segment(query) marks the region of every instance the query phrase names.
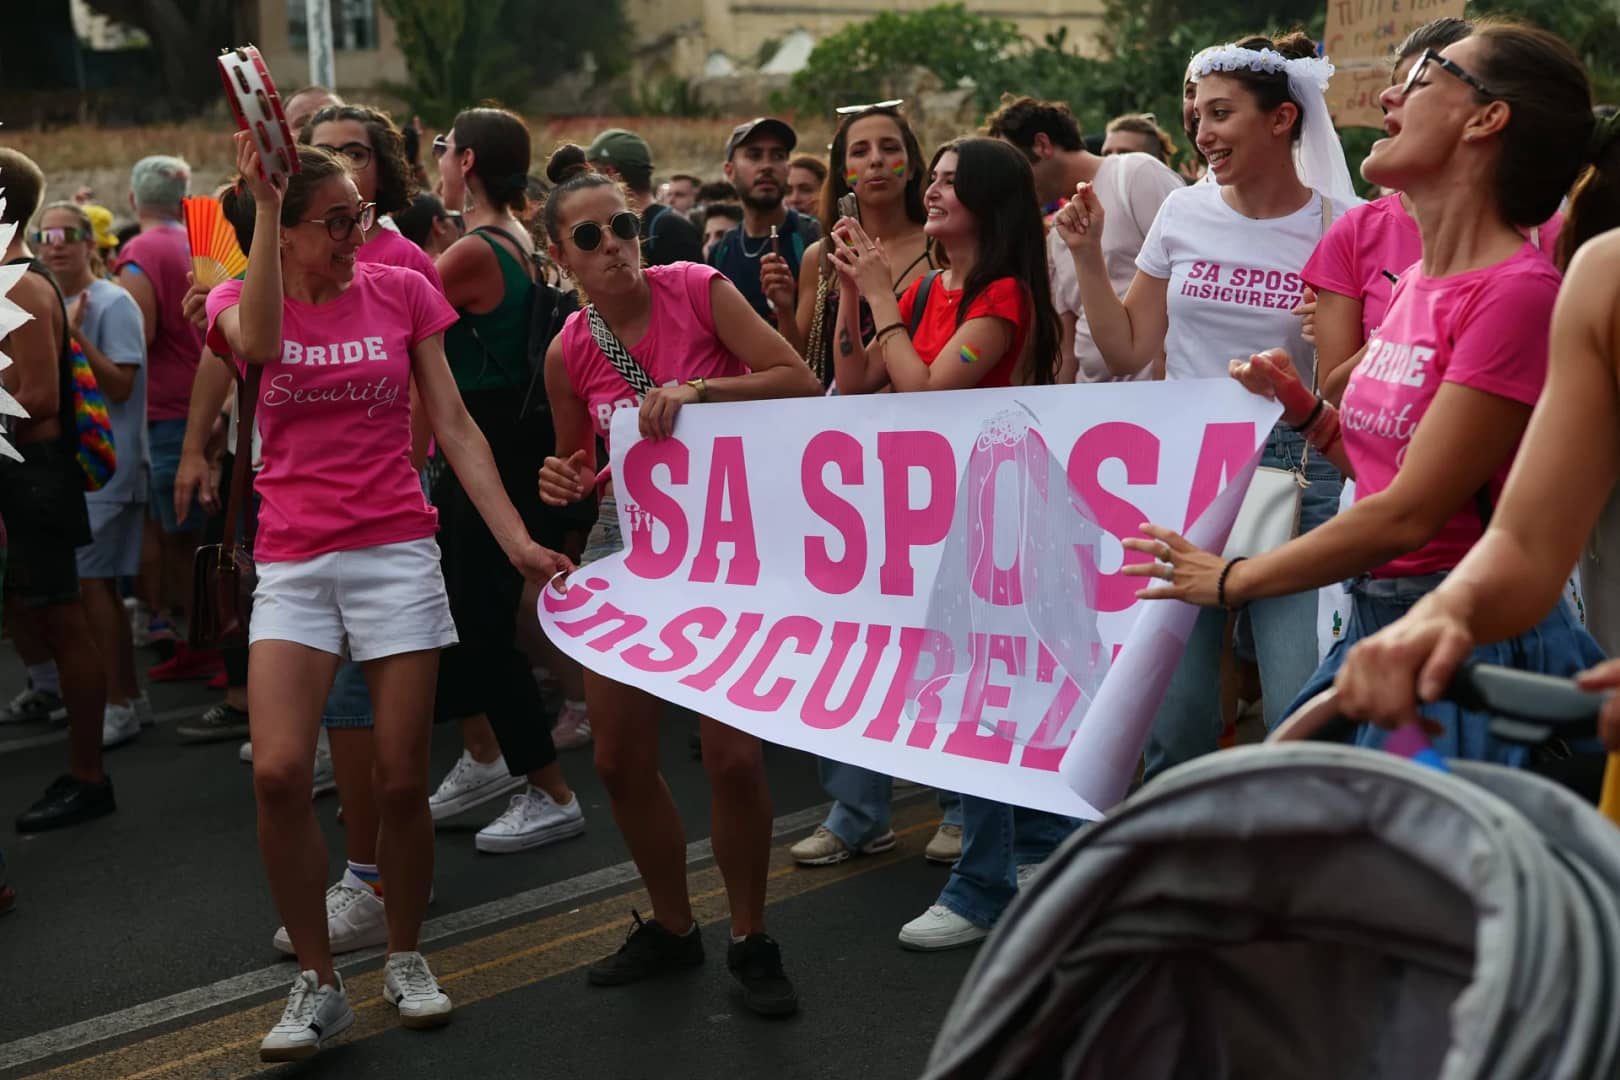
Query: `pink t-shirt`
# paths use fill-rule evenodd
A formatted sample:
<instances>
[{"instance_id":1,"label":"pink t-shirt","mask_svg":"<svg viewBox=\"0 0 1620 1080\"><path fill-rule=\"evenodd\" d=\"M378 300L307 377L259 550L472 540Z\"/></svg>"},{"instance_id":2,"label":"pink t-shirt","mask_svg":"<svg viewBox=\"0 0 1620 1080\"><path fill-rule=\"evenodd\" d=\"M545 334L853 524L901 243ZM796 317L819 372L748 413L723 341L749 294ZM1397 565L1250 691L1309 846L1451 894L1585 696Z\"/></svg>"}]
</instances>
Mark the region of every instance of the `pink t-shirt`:
<instances>
[{"instance_id":1,"label":"pink t-shirt","mask_svg":"<svg viewBox=\"0 0 1620 1080\"><path fill-rule=\"evenodd\" d=\"M125 243L114 272L133 265L151 281L156 300L158 327L148 351L147 420L152 421L185 419L188 415L192 385L199 362L203 341L200 331L182 315L182 302L189 288L187 275L191 270L190 245L185 227L177 224L148 229Z\"/></svg>"},{"instance_id":2,"label":"pink t-shirt","mask_svg":"<svg viewBox=\"0 0 1620 1080\"><path fill-rule=\"evenodd\" d=\"M1449 382L1532 406L1537 401L1547 374L1551 314L1562 277L1541 251L1527 242L1513 257L1496 265L1446 278L1430 279L1415 265L1395 288L1392 304L1348 383L1340 413L1346 452L1355 470L1357 499L1388 489L1404 461L1408 446L1441 384ZM1372 572L1375 577L1409 577L1453 569L1484 532L1479 509L1471 498L1426 545ZM1512 460L1503 463L1487 487L1492 506L1497 501Z\"/></svg>"},{"instance_id":3,"label":"pink t-shirt","mask_svg":"<svg viewBox=\"0 0 1620 1080\"><path fill-rule=\"evenodd\" d=\"M711 285L723 276L711 266L680 262L644 269L651 295L651 315L645 335L627 351L646 370L655 385L672 386L697 378L710 378L748 374L749 367L726 348L717 333L712 314ZM586 403L597 433L607 443L615 410L639 407L641 400L592 339L586 309L570 314L562 331L564 357L570 381L577 395Z\"/></svg>"},{"instance_id":4,"label":"pink t-shirt","mask_svg":"<svg viewBox=\"0 0 1620 1080\"><path fill-rule=\"evenodd\" d=\"M442 294L443 284L434 262L422 249L401 234L384 227L356 251L356 262L409 268L420 273Z\"/></svg>"},{"instance_id":5,"label":"pink t-shirt","mask_svg":"<svg viewBox=\"0 0 1620 1080\"><path fill-rule=\"evenodd\" d=\"M1318 292L1329 291L1362 301L1363 340L1372 340L1389 307L1395 283L1389 275L1398 278L1422 258L1422 239L1416 222L1405 210L1399 194L1392 194L1350 209L1331 227L1304 268L1303 279ZM1564 215L1557 213L1539 228L1524 231L1547 258L1553 258Z\"/></svg>"},{"instance_id":6,"label":"pink t-shirt","mask_svg":"<svg viewBox=\"0 0 1620 1080\"><path fill-rule=\"evenodd\" d=\"M352 284L336 299L316 306L286 298L283 309L283 351L280 359L265 366L256 419L263 439L263 467L255 483L262 502L255 553L263 561L303 560L327 553L419 539L435 534L438 514L427 503L410 459L409 348L442 331L457 318L447 301L419 274L402 268L357 263ZM212 290L207 299L209 347L225 356L231 352L216 322L223 311L239 304L243 281L229 281Z\"/></svg>"}]
</instances>

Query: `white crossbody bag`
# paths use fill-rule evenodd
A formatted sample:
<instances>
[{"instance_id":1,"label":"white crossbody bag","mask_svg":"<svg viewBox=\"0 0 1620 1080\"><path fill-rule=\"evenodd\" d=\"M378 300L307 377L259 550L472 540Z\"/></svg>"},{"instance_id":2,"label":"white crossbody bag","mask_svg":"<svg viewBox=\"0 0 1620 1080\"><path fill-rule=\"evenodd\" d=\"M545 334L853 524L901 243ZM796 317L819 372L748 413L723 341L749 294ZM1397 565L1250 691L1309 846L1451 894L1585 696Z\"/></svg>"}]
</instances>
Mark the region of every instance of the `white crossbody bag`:
<instances>
[{"instance_id":1,"label":"white crossbody bag","mask_svg":"<svg viewBox=\"0 0 1620 1080\"><path fill-rule=\"evenodd\" d=\"M1310 484L1303 471L1310 456L1310 446L1305 446L1297 470L1258 465L1232 528L1222 558L1252 557L1276 549L1298 535L1300 522L1303 492ZM1324 193L1321 197L1322 215L1322 232L1324 236L1332 221L1332 202ZM1313 395L1319 391L1319 357L1313 364Z\"/></svg>"}]
</instances>

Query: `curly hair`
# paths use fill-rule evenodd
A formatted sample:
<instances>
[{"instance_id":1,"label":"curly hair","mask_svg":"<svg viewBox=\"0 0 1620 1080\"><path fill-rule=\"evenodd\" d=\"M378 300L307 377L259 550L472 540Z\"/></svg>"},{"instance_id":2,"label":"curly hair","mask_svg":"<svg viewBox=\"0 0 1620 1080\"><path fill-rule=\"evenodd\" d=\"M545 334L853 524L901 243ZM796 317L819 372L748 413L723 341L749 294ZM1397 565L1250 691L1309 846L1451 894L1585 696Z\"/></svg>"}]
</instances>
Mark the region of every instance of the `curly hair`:
<instances>
[{"instance_id":1,"label":"curly hair","mask_svg":"<svg viewBox=\"0 0 1620 1080\"><path fill-rule=\"evenodd\" d=\"M1069 106L1063 102L1038 100L1027 95L1019 96L1004 92L999 108L987 118L983 131L986 136L1003 140L1013 145L1033 162L1035 136L1039 134L1047 135L1052 144L1064 151L1073 152L1084 148L1081 129Z\"/></svg>"},{"instance_id":2,"label":"curly hair","mask_svg":"<svg viewBox=\"0 0 1620 1080\"><path fill-rule=\"evenodd\" d=\"M374 199L379 215L399 213L409 207L418 187L416 172L406 155L404 137L387 112L366 106L350 105L327 105L311 116L300 133L299 142L312 145L314 129L322 123L348 121L361 123L366 129L376 167L377 184Z\"/></svg>"}]
</instances>

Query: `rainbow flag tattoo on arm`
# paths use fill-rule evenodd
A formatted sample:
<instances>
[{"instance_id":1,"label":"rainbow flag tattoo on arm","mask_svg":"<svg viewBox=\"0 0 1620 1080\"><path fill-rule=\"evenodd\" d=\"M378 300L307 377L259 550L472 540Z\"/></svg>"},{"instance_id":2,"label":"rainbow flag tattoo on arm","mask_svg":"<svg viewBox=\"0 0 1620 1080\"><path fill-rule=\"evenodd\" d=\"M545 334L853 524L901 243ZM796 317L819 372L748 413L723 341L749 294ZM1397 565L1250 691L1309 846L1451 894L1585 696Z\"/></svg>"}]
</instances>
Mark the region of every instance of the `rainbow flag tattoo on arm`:
<instances>
[{"instance_id":1,"label":"rainbow flag tattoo on arm","mask_svg":"<svg viewBox=\"0 0 1620 1080\"><path fill-rule=\"evenodd\" d=\"M965 344L961 346L959 354L961 362L966 363L976 363L980 358L979 352L970 344Z\"/></svg>"}]
</instances>

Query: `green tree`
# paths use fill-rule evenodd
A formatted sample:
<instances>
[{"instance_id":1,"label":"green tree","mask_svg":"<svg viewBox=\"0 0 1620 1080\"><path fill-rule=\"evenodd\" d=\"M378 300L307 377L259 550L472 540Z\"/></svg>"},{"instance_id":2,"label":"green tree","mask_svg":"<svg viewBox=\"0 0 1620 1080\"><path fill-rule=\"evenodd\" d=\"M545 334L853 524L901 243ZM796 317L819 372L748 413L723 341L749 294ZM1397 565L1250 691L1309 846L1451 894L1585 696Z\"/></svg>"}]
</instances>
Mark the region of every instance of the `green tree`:
<instances>
[{"instance_id":1,"label":"green tree","mask_svg":"<svg viewBox=\"0 0 1620 1080\"><path fill-rule=\"evenodd\" d=\"M430 123L445 124L462 108L488 98L519 106L535 90L582 67L587 54L594 59L598 78L621 71L627 56L624 43L629 37L621 0L592 3L588 14L562 0L378 0L394 23L411 82L393 89Z\"/></svg>"},{"instance_id":2,"label":"green tree","mask_svg":"<svg viewBox=\"0 0 1620 1080\"><path fill-rule=\"evenodd\" d=\"M882 12L865 21L852 24L817 43L804 69L794 76L788 100L806 110L825 113L840 105L878 100L896 95L896 75L904 69L918 67L933 73L949 88L967 77L982 86L993 81L1008 52L1025 41L1013 23L970 13L963 4L948 4L908 13Z\"/></svg>"}]
</instances>

